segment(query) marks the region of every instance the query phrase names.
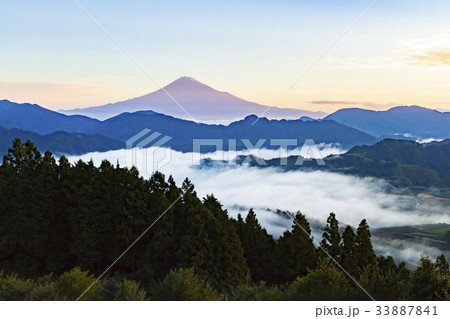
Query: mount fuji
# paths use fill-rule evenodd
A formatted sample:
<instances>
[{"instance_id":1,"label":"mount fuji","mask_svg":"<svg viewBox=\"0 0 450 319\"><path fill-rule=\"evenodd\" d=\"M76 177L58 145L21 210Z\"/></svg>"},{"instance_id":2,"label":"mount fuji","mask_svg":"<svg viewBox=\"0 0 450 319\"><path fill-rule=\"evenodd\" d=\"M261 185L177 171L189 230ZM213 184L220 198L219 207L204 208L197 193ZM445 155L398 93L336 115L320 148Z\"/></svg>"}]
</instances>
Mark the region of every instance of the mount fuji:
<instances>
[{"instance_id":1,"label":"mount fuji","mask_svg":"<svg viewBox=\"0 0 450 319\"><path fill-rule=\"evenodd\" d=\"M325 112L318 112L295 109L271 107L251 102L237 97L227 92L222 92L217 90L190 77L181 77L163 88L143 96L134 98L127 100L95 107L81 108L70 110L60 110L59 112L69 115L83 115L102 120L112 117L125 112L133 112L146 110L150 110L179 118L201 121L229 121L241 119L252 114L263 115L268 118L278 119L285 118L293 118L297 119L304 116L315 118L321 118L327 115Z\"/></svg>"}]
</instances>

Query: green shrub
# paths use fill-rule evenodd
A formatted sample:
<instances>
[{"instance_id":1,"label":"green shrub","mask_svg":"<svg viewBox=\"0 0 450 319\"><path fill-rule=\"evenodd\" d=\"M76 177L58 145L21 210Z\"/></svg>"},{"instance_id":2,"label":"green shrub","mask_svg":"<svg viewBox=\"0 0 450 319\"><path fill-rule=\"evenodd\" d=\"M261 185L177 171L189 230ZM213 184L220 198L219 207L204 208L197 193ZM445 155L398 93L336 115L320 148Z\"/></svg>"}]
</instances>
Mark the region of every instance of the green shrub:
<instances>
[{"instance_id":1,"label":"green shrub","mask_svg":"<svg viewBox=\"0 0 450 319\"><path fill-rule=\"evenodd\" d=\"M94 283L95 279L93 275L89 275L89 271L82 271L78 266L70 271L62 274L59 279L56 283L56 287L58 292L64 300L76 300L85 292L88 287ZM80 300L91 300L100 284L97 283L87 291Z\"/></svg>"},{"instance_id":2,"label":"green shrub","mask_svg":"<svg viewBox=\"0 0 450 319\"><path fill-rule=\"evenodd\" d=\"M230 296L230 300L239 301L281 301L286 299L286 295L284 289L280 286L275 286L269 287L263 282L258 284L248 285L242 285L235 287L232 291Z\"/></svg>"},{"instance_id":3,"label":"green shrub","mask_svg":"<svg viewBox=\"0 0 450 319\"><path fill-rule=\"evenodd\" d=\"M206 281L197 276L192 268L185 269L181 268L182 269L171 270L164 280L155 287L152 291L152 300L181 301L204 301L221 300L224 298L216 292Z\"/></svg>"},{"instance_id":4,"label":"green shrub","mask_svg":"<svg viewBox=\"0 0 450 319\"><path fill-rule=\"evenodd\" d=\"M50 283L45 283L37 285L32 292L32 294L30 300L37 301L53 301L60 300L61 298L58 294L55 285L55 283L49 282Z\"/></svg>"},{"instance_id":5,"label":"green shrub","mask_svg":"<svg viewBox=\"0 0 450 319\"><path fill-rule=\"evenodd\" d=\"M134 281L124 279L119 285L117 293L115 297L115 300L122 301L145 301L146 299L146 293L144 289L140 288L138 283Z\"/></svg>"},{"instance_id":6,"label":"green shrub","mask_svg":"<svg viewBox=\"0 0 450 319\"><path fill-rule=\"evenodd\" d=\"M35 284L32 280L27 280L18 278L17 274L13 274L5 276L3 270L0 270L0 300L7 301L21 301L30 300Z\"/></svg>"},{"instance_id":7,"label":"green shrub","mask_svg":"<svg viewBox=\"0 0 450 319\"><path fill-rule=\"evenodd\" d=\"M345 274L335 267L333 263L328 258L319 262L318 268L309 271L307 275L303 277L297 277L295 281L288 287L287 292L288 298L292 300L323 301L346 300L351 287Z\"/></svg>"}]
</instances>

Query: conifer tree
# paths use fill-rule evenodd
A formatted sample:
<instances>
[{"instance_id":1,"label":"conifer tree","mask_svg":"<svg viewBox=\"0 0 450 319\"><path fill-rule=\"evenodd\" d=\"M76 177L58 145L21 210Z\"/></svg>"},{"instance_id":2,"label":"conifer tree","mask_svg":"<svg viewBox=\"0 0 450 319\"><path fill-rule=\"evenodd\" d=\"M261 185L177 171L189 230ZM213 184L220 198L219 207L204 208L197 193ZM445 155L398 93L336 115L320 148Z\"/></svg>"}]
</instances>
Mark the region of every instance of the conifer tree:
<instances>
[{"instance_id":1,"label":"conifer tree","mask_svg":"<svg viewBox=\"0 0 450 319\"><path fill-rule=\"evenodd\" d=\"M335 260L339 262L341 258L341 237L339 231L339 223L334 213L330 213L329 217L327 219L327 223L325 227L323 235L323 239L321 242L321 247Z\"/></svg>"},{"instance_id":2,"label":"conifer tree","mask_svg":"<svg viewBox=\"0 0 450 319\"><path fill-rule=\"evenodd\" d=\"M310 269L316 266L318 258L318 252L313 243L310 226L304 215L298 212L295 217L295 222L293 223L291 231L286 231L279 240L277 247L276 262L277 280L279 283L283 283L294 280L298 276L302 276L306 274L308 269Z\"/></svg>"},{"instance_id":3,"label":"conifer tree","mask_svg":"<svg viewBox=\"0 0 450 319\"><path fill-rule=\"evenodd\" d=\"M203 204L197 196L193 185L190 180L186 178L183 183L181 189L181 205L180 210L177 214L175 220L174 230L177 241L175 249L175 254L177 267L181 267L186 268L193 267L198 274L207 277L207 269L211 269L213 258L211 244L206 227L207 221L210 217L211 213Z\"/></svg>"},{"instance_id":4,"label":"conifer tree","mask_svg":"<svg viewBox=\"0 0 450 319\"><path fill-rule=\"evenodd\" d=\"M353 230L353 228L349 225L347 225L343 232L342 239L341 249L342 253L341 261L341 265L348 273L352 275L356 275L358 271L357 248L357 239L356 235Z\"/></svg>"},{"instance_id":5,"label":"conifer tree","mask_svg":"<svg viewBox=\"0 0 450 319\"><path fill-rule=\"evenodd\" d=\"M203 201L205 206L212 214L207 222L207 230L211 245L212 253L214 257L212 268L208 270L209 274L208 277L213 287L220 291L229 290L233 287L247 282L249 277L249 272L241 242L237 234L233 224L229 218L227 212L213 195L208 195Z\"/></svg>"},{"instance_id":6,"label":"conifer tree","mask_svg":"<svg viewBox=\"0 0 450 319\"><path fill-rule=\"evenodd\" d=\"M357 230L357 254L358 266L362 269L368 266L377 265L377 260L375 252L374 252L371 240L371 234L367 222L364 218L360 223Z\"/></svg>"},{"instance_id":7,"label":"conifer tree","mask_svg":"<svg viewBox=\"0 0 450 319\"><path fill-rule=\"evenodd\" d=\"M275 242L272 236L268 234L266 230L261 226L253 209L250 209L244 221L241 215L239 214L235 223L236 229L244 249L244 255L251 273L252 281L257 282L264 281L270 284L274 282L273 256L275 247Z\"/></svg>"},{"instance_id":8,"label":"conifer tree","mask_svg":"<svg viewBox=\"0 0 450 319\"><path fill-rule=\"evenodd\" d=\"M137 279L145 286L152 286L164 278L167 273L176 266L176 260L173 253L176 245L174 231L175 216L173 207L170 207L171 203L167 197L167 195L170 190L170 186L165 180L165 176L160 172L155 172L147 182L149 193L148 200L148 207L150 218L148 225L158 221L148 232L140 244L143 257ZM139 249L135 249L136 254Z\"/></svg>"}]
</instances>

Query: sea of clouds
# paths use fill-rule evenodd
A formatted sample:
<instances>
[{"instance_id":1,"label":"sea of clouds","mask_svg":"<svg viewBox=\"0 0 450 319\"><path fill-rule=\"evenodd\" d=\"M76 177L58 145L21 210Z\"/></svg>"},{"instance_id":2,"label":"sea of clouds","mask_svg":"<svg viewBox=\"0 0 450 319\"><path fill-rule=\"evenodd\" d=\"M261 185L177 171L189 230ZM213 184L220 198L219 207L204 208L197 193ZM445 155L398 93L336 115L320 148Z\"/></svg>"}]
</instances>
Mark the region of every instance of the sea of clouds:
<instances>
[{"instance_id":1,"label":"sea of clouds","mask_svg":"<svg viewBox=\"0 0 450 319\"><path fill-rule=\"evenodd\" d=\"M330 212L334 212L341 223L357 227L362 218L367 220L371 228L405 225L436 223L450 223L450 213L448 209L436 205L428 206L421 204L412 196L399 196L386 193L387 184L381 180L370 178L363 178L322 171L291 171L287 172L274 168L261 168L233 165L227 161L238 155L256 155L265 159L278 158L283 150L250 150L235 152L218 152L206 154L180 153L166 148L135 149L129 150L118 150L101 153L97 152L68 158L72 163L80 159L86 161L93 160L96 166L106 159L115 164L117 162L122 166L137 166L143 177L148 178L156 168L167 176L172 175L179 186L187 176L194 184L196 192L201 198L209 194L214 194L228 211L229 215L235 218L239 213L245 216L250 208L254 209L262 225L277 238L292 225L292 220L284 214L275 214L276 210L295 212L300 211L306 215L312 226L314 237L320 241L322 228ZM441 251L412 243L403 248L387 247L376 243L377 252L396 256L415 263L423 252L435 257ZM332 154L339 154L344 151L333 145L320 145L319 149L322 157ZM199 166L199 159L209 158L216 161L207 166ZM299 155L306 156L303 149L290 150L288 155Z\"/></svg>"}]
</instances>

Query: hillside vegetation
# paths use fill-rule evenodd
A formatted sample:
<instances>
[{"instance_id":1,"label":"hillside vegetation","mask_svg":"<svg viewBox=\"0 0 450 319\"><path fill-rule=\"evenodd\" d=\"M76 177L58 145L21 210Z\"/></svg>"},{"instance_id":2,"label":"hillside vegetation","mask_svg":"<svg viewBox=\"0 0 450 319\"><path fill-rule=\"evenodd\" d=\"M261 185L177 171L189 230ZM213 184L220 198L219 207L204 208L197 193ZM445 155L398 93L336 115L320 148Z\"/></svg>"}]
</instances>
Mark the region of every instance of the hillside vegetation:
<instances>
[{"instance_id":1,"label":"hillside vegetation","mask_svg":"<svg viewBox=\"0 0 450 319\"><path fill-rule=\"evenodd\" d=\"M17 139L0 167L0 269L0 299L5 300L161 300L371 300L447 300L449 296L449 265L442 254L434 262L424 255L415 271L408 270L403 263L397 265L391 257L376 256L373 250L369 225L363 219L356 229L348 225L341 234L339 223L333 212L329 216L319 248L314 245L309 224L305 216L299 212L295 214L293 227L276 240L261 226L251 209L246 217L230 218L218 200L212 195L199 199L193 185L187 178L179 188L171 177L167 178L157 171L149 180L142 179L136 169L123 168L105 161L97 167L91 162L79 161L73 165L63 156L57 162L50 152L41 154L30 141L23 143ZM97 278L116 261L105 277ZM366 289L365 293L356 282Z\"/></svg>"},{"instance_id":2,"label":"hillside vegetation","mask_svg":"<svg viewBox=\"0 0 450 319\"><path fill-rule=\"evenodd\" d=\"M344 154L338 155L332 155L324 158L325 165L321 166L314 160L304 161L301 166L296 164L298 157L294 156L287 158L287 165L280 165L280 159L273 159L267 162L267 166L259 165L262 167L272 166L279 167L286 170L299 170L303 169L310 170L326 170L348 174L363 176L369 176L381 178L388 180L391 184L397 187L428 187L432 186L446 188L450 188L450 144L446 143L436 144L425 146L412 141L391 139L385 139L370 146L358 146L354 147ZM259 166L256 162L252 160L251 165Z\"/></svg>"}]
</instances>

